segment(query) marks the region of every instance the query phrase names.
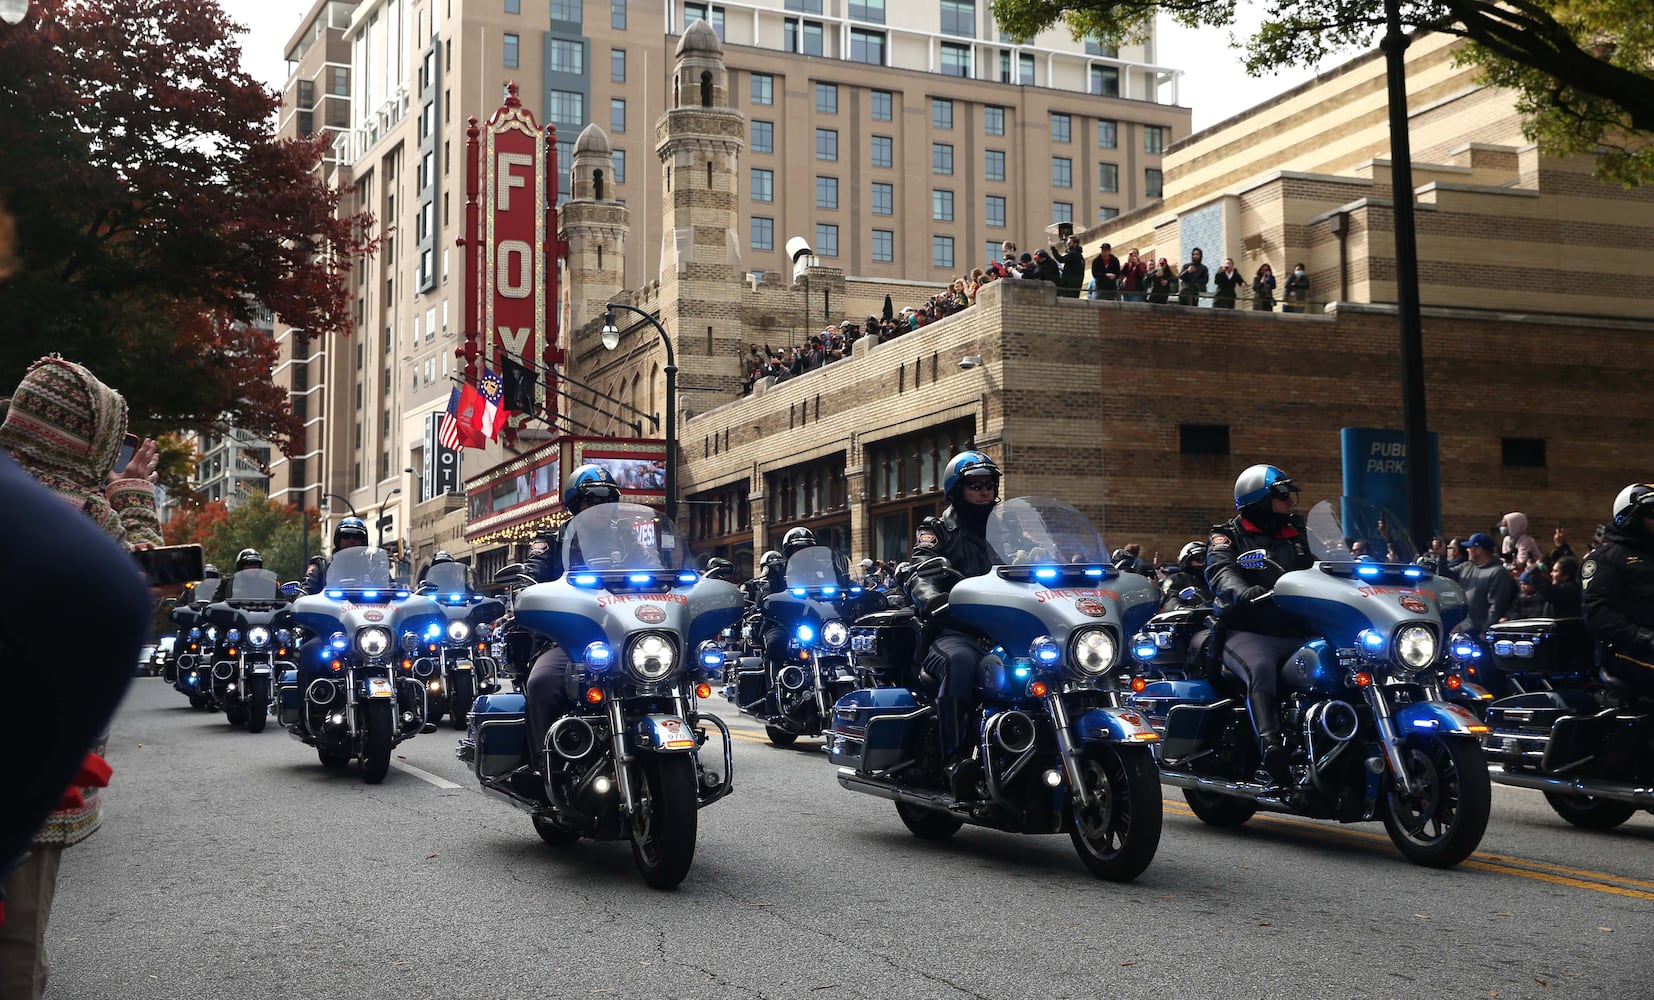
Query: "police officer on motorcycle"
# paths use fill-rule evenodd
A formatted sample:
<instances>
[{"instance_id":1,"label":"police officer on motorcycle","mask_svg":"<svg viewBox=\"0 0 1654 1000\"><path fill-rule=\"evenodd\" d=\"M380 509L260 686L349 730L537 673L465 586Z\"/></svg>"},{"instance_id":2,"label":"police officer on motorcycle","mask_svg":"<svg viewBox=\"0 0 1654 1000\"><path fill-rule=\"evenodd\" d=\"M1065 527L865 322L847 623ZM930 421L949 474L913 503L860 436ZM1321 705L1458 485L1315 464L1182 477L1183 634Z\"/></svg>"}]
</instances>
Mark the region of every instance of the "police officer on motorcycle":
<instances>
[{"instance_id":1,"label":"police officer on motorcycle","mask_svg":"<svg viewBox=\"0 0 1654 1000\"><path fill-rule=\"evenodd\" d=\"M196 602L200 599L196 596L197 588L201 585L197 583L188 585L179 597L178 605L187 606ZM214 564L206 563L203 568L203 574L202 583L208 580L222 580L222 575Z\"/></svg>"},{"instance_id":2,"label":"police officer on motorcycle","mask_svg":"<svg viewBox=\"0 0 1654 1000\"><path fill-rule=\"evenodd\" d=\"M1161 584L1162 594L1161 611L1211 606L1212 595L1205 578L1208 547L1206 543L1192 540L1184 546L1179 554L1177 569Z\"/></svg>"},{"instance_id":3,"label":"police officer on motorcycle","mask_svg":"<svg viewBox=\"0 0 1654 1000\"><path fill-rule=\"evenodd\" d=\"M249 569L262 569L264 563L261 555L257 550L250 548L245 548L238 553L233 574L222 586L220 593L216 596L216 600L225 601L234 599L234 574Z\"/></svg>"},{"instance_id":4,"label":"police officer on motorcycle","mask_svg":"<svg viewBox=\"0 0 1654 1000\"><path fill-rule=\"evenodd\" d=\"M342 549L354 547L364 547L369 545L369 533L364 521L355 516L346 516L339 521L334 530L332 547L335 555ZM313 595L321 593L324 588L330 561L324 560L317 562L313 560L303 585L304 593Z\"/></svg>"},{"instance_id":5,"label":"police officer on motorcycle","mask_svg":"<svg viewBox=\"0 0 1654 1000\"><path fill-rule=\"evenodd\" d=\"M572 707L572 695L567 689L572 663L568 653L558 646L550 645L534 659L523 687L526 698L526 715L536 753L542 748L552 723ZM563 496L564 508L571 516L597 504L617 503L622 499L619 487L607 469L595 464L588 464L575 469L566 480ZM564 574L561 532L554 530L538 536L536 540L546 542L543 551L524 562L524 574L539 582L552 582Z\"/></svg>"},{"instance_id":6,"label":"police officer on motorcycle","mask_svg":"<svg viewBox=\"0 0 1654 1000\"><path fill-rule=\"evenodd\" d=\"M749 591L749 600L754 601L762 611L764 597L786 590L786 564L795 553L819 544L810 529L800 526L788 530L784 535L781 552L769 551L764 554L763 576L753 582L762 584ZM762 633L763 654L767 664L773 669L778 668L787 655L789 636L782 624L766 616Z\"/></svg>"},{"instance_id":7,"label":"police officer on motorcycle","mask_svg":"<svg viewBox=\"0 0 1654 1000\"><path fill-rule=\"evenodd\" d=\"M984 652L977 637L951 624L946 612L948 593L959 580L988 573L1000 560L985 538L988 519L999 500L1000 470L990 457L981 451L964 451L950 459L944 471L943 492L950 504L939 517L926 517L919 525L911 555L897 579L909 595L927 638L922 673L938 679L937 716L946 773L956 798L973 798L982 767L974 756L974 741L966 735L966 721L977 696L978 677Z\"/></svg>"},{"instance_id":8,"label":"police officer on motorcycle","mask_svg":"<svg viewBox=\"0 0 1654 1000\"><path fill-rule=\"evenodd\" d=\"M707 562L702 575L706 578L731 583L735 583L735 565L729 560L722 557L712 557Z\"/></svg>"},{"instance_id":9,"label":"police officer on motorcycle","mask_svg":"<svg viewBox=\"0 0 1654 1000\"><path fill-rule=\"evenodd\" d=\"M1281 573L1310 568L1314 564L1302 517L1294 513L1300 489L1276 466L1259 464L1245 469L1236 480L1234 491L1235 518L1212 527L1205 569L1222 642L1222 663L1246 684L1248 710L1259 741L1262 772L1259 779L1277 787L1289 780L1289 756L1282 738L1277 690L1280 666L1303 643L1304 629L1296 617L1279 609L1268 595ZM1242 569L1235 561L1240 554L1262 548L1273 564L1257 569Z\"/></svg>"},{"instance_id":10,"label":"police officer on motorcycle","mask_svg":"<svg viewBox=\"0 0 1654 1000\"><path fill-rule=\"evenodd\" d=\"M438 550L434 555L431 562L422 573L419 585L422 592L427 586L427 579L432 569L436 566L445 563L452 563L457 562L447 550Z\"/></svg>"},{"instance_id":11,"label":"police officer on motorcycle","mask_svg":"<svg viewBox=\"0 0 1654 1000\"><path fill-rule=\"evenodd\" d=\"M1635 483L1624 488L1615 499L1612 521L1600 545L1588 555L1580 570L1583 584L1582 610L1587 629L1598 644L1598 662L1606 675L1627 685L1641 697L1654 697L1654 485Z\"/></svg>"}]
</instances>

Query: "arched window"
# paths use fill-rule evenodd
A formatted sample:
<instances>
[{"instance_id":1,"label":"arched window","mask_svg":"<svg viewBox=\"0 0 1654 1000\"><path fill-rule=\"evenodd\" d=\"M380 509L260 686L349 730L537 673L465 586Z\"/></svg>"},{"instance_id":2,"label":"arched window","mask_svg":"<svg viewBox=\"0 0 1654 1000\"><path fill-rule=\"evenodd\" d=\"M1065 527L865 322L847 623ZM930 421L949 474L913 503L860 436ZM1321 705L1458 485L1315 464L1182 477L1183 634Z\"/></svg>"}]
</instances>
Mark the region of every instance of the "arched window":
<instances>
[{"instance_id":1,"label":"arched window","mask_svg":"<svg viewBox=\"0 0 1654 1000\"><path fill-rule=\"evenodd\" d=\"M594 192L594 196L596 200L601 201L605 199L605 181L602 169L598 169L593 172Z\"/></svg>"},{"instance_id":2,"label":"arched window","mask_svg":"<svg viewBox=\"0 0 1654 1000\"><path fill-rule=\"evenodd\" d=\"M713 94L712 79L712 75L709 71L703 70L700 77L701 105L709 108L713 106L712 101Z\"/></svg>"}]
</instances>

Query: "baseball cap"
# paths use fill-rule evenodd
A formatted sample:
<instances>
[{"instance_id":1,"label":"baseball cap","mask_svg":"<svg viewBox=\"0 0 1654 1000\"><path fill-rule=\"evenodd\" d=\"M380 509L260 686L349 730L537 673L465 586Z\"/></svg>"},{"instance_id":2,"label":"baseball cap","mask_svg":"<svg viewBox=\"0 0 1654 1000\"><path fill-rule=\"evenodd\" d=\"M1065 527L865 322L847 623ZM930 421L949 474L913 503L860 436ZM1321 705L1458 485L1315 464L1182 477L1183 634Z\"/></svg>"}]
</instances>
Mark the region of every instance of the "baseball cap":
<instances>
[{"instance_id":1,"label":"baseball cap","mask_svg":"<svg viewBox=\"0 0 1654 1000\"><path fill-rule=\"evenodd\" d=\"M1486 532L1475 532L1468 537L1464 544L1466 548L1477 547L1481 547L1490 551L1496 551L1496 547L1492 538Z\"/></svg>"},{"instance_id":2,"label":"baseball cap","mask_svg":"<svg viewBox=\"0 0 1654 1000\"><path fill-rule=\"evenodd\" d=\"M873 560L870 558L864 558L859 564L861 568L869 568L873 566Z\"/></svg>"}]
</instances>

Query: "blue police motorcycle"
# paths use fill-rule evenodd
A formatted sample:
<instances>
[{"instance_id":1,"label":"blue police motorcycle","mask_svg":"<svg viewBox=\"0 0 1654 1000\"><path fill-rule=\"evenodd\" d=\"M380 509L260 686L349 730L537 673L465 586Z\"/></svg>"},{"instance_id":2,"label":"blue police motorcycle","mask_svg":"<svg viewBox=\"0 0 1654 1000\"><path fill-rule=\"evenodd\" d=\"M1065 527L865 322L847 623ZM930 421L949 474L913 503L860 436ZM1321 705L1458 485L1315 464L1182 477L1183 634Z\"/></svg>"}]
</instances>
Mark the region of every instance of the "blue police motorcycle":
<instances>
[{"instance_id":1,"label":"blue police motorcycle","mask_svg":"<svg viewBox=\"0 0 1654 1000\"><path fill-rule=\"evenodd\" d=\"M458 561L432 564L418 590L437 602L445 621L428 625L424 634L411 638L417 652L403 667L427 688L429 722L438 722L447 713L455 730L465 730L471 705L477 695L499 690L497 662L488 654L488 644L477 639L481 628L505 615L505 604L499 600L471 592L466 566Z\"/></svg>"},{"instance_id":2,"label":"blue police motorcycle","mask_svg":"<svg viewBox=\"0 0 1654 1000\"><path fill-rule=\"evenodd\" d=\"M472 766L483 791L503 797L530 814L536 832L551 846L566 845L579 839L630 840L635 863L653 888L672 889L686 877L694 856L698 811L732 791L732 743L726 724L699 708L724 665L717 636L738 618L744 601L740 589L726 582L704 578L689 568L687 547L670 521L649 507L627 502L593 505L574 516L562 529L564 576L524 588L514 600L515 625L551 639L569 655L568 710L550 724L544 746L532 746L524 694L487 694L476 700L457 755ZM708 724L722 733L722 768L700 758Z\"/></svg>"},{"instance_id":3,"label":"blue police motorcycle","mask_svg":"<svg viewBox=\"0 0 1654 1000\"><path fill-rule=\"evenodd\" d=\"M322 765L337 768L359 757L366 782L376 784L385 780L394 746L434 726L427 723L428 702L426 685L401 671L404 650L397 637L423 634L428 627L446 621L439 607L428 597L417 595L394 584L389 554L380 548L354 547L337 551L328 567L323 593L296 598L289 610L292 620L318 637L300 650L302 671L284 671L278 688L279 720L295 739L316 748Z\"/></svg>"},{"instance_id":4,"label":"blue police motorcycle","mask_svg":"<svg viewBox=\"0 0 1654 1000\"><path fill-rule=\"evenodd\" d=\"M286 613L288 601L279 591L280 584L275 573L261 568L236 571L225 591L228 597L207 606L202 616L218 634L217 650L211 666L210 681L213 698L223 707L229 724L256 734L264 730L273 702L276 677L284 670L294 669L288 660L291 636Z\"/></svg>"},{"instance_id":5,"label":"blue police motorcycle","mask_svg":"<svg viewBox=\"0 0 1654 1000\"><path fill-rule=\"evenodd\" d=\"M1068 834L1083 864L1098 878L1127 882L1143 872L1156 852L1162 827L1162 800L1150 746L1160 738L1140 713L1126 706L1116 680L1123 642L1153 614L1159 597L1149 580L1111 567L1107 548L1084 514L1055 497L1026 497L1003 502L988 522L987 539L998 557L991 573L958 581L950 591L946 614L951 627L977 633L984 656L978 687L980 702L969 721L984 772L979 798L955 798L945 775L931 687L914 674L925 648L911 612L889 611L858 621L852 640L872 669L904 670L917 686L860 689L835 705L828 749L842 787L892 800L903 824L921 839L945 839L967 824L1023 834ZM890 657L906 655L908 664L891 662Z\"/></svg>"},{"instance_id":6,"label":"blue police motorcycle","mask_svg":"<svg viewBox=\"0 0 1654 1000\"><path fill-rule=\"evenodd\" d=\"M1314 567L1282 574L1271 594L1278 608L1302 619L1308 637L1281 669L1283 737L1293 756L1291 783L1281 788L1254 779L1260 758L1241 682L1217 665L1223 640L1221 620L1207 641L1191 635L1193 622L1165 619L1133 638L1133 654L1143 663L1192 647L1202 659L1179 674L1140 684L1132 699L1165 733L1158 750L1162 782L1182 789L1196 817L1213 826L1239 826L1261 809L1354 823L1379 818L1404 857L1426 867L1452 867L1473 853L1486 827L1492 798L1487 766L1479 741L1488 729L1466 708L1445 700L1441 681L1445 635L1466 614L1462 588L1413 564L1415 554L1404 534L1386 529L1399 521L1362 499L1317 503L1306 519ZM1249 569L1269 565L1262 549L1237 555L1237 564ZM1351 544L1364 538L1383 561L1352 558Z\"/></svg>"},{"instance_id":7,"label":"blue police motorcycle","mask_svg":"<svg viewBox=\"0 0 1654 1000\"><path fill-rule=\"evenodd\" d=\"M872 685L869 678L859 675L849 654L850 627L860 611L884 607L884 598L864 595L860 586L850 583L846 561L829 547L816 545L798 550L787 561L784 590L761 599L762 612L749 619L746 642L758 655L740 657L735 666L732 686L726 693L742 713L763 722L771 745L788 747L801 736L821 736L830 724L832 706L851 691ZM761 636L767 623L774 623L786 638L786 653L779 662L767 662Z\"/></svg>"},{"instance_id":8,"label":"blue police motorcycle","mask_svg":"<svg viewBox=\"0 0 1654 1000\"><path fill-rule=\"evenodd\" d=\"M163 668L163 678L189 699L191 707L198 710L209 708L214 704L210 681L211 658L217 641L217 630L205 620L204 611L213 601L221 581L217 578L200 581L189 591L187 604L173 609L169 619L179 628L172 662Z\"/></svg>"}]
</instances>

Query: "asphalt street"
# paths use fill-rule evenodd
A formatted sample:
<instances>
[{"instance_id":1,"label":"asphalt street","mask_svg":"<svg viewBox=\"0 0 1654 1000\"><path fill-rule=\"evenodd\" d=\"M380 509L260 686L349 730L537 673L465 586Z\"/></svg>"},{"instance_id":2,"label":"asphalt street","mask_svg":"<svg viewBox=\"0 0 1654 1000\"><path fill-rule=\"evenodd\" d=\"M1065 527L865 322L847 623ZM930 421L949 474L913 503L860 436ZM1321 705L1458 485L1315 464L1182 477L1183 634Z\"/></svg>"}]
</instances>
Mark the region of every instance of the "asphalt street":
<instances>
[{"instance_id":1,"label":"asphalt street","mask_svg":"<svg viewBox=\"0 0 1654 1000\"><path fill-rule=\"evenodd\" d=\"M1154 864L1132 885L1105 884L1088 876L1066 837L1023 837L969 828L941 845L911 837L888 802L840 789L817 740L778 751L719 698L709 705L735 728L735 794L702 812L694 869L678 891L659 893L641 883L626 844L543 845L523 812L483 794L454 753L457 733L446 727L398 746L397 766L381 786L365 785L357 766L333 773L276 724L254 736L196 710L160 679L138 678L112 729L108 755L115 771L100 833L67 853L49 931L52 1000L195 1000L199 998L791 998L1457 998L1654 998L1654 817L1642 813L1611 834L1580 832L1556 817L1537 793L1495 787L1493 817L1478 854L1453 871L1424 870L1402 861L1377 822L1349 827L1262 815L1237 831L1205 828L1167 788L1165 832Z\"/></svg>"}]
</instances>

